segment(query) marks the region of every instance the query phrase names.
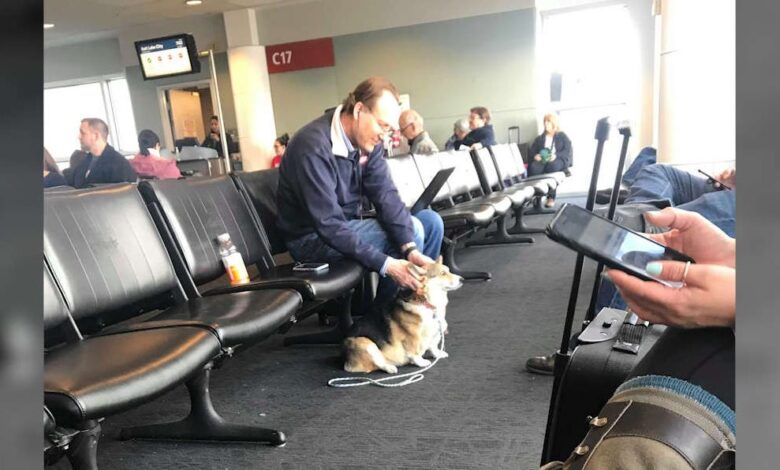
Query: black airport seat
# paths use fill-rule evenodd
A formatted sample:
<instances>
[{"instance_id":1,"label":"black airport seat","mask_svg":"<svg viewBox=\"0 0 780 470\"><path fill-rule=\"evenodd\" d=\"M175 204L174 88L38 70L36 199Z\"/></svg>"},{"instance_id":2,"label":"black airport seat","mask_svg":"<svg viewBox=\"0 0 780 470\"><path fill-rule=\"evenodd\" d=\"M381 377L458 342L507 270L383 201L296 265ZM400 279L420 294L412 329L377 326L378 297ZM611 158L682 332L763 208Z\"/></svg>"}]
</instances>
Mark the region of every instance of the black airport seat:
<instances>
[{"instance_id":1,"label":"black airport seat","mask_svg":"<svg viewBox=\"0 0 780 470\"><path fill-rule=\"evenodd\" d=\"M139 188L166 242L183 286L189 297L283 288L292 289L300 293L306 302L296 318L301 318L321 308L326 301L339 302L339 325L337 330L325 333L323 337L309 338L312 342L340 342L342 334L351 323L351 296L354 289L363 280L364 270L357 262L347 259L330 263L326 273L294 272L292 264L276 265L268 233L271 232L279 250L278 235L262 227L261 218L229 175L184 180L167 180L142 182ZM249 283L236 286L229 285L218 251L216 236L228 232L247 266L256 265L258 272ZM261 172L243 173L240 178L245 192L276 191L276 185L262 179ZM294 336L285 339L286 345L298 342Z\"/></svg>"},{"instance_id":2,"label":"black airport seat","mask_svg":"<svg viewBox=\"0 0 780 470\"><path fill-rule=\"evenodd\" d=\"M510 200L512 213L516 214L532 202L537 190L532 185L518 184L507 188L502 181L493 156L489 148L485 147L471 151L471 155L473 163L478 175L483 192L494 197L504 197ZM477 245L484 246L500 244L523 243L533 243L533 238L514 235L509 233L506 226L506 216L498 219L496 231L489 234L482 240L468 242L466 246L473 246Z\"/></svg>"},{"instance_id":3,"label":"black airport seat","mask_svg":"<svg viewBox=\"0 0 780 470\"><path fill-rule=\"evenodd\" d=\"M260 340L290 324L302 303L301 295L294 290L278 289L187 300L162 240L135 186L128 183L97 188L44 194L44 254L53 276L77 325L85 325L91 341L117 342L128 332L141 332L153 336L167 334L167 330L185 328L205 331L218 341L220 352L212 356L212 361L186 382L191 401L191 414L182 421L122 430L121 437L205 440L232 440L270 442L277 445L284 443L284 435L278 431L226 423L214 410L209 394L210 370L235 351ZM175 357L176 349L165 355L164 345L157 347L151 338L148 343L135 342L138 358L150 358L149 354L161 354L156 360L162 364ZM134 380L129 368L122 368L120 360L104 353L107 368L113 359L124 380ZM129 347L120 354L128 360L133 359L133 350ZM149 366L149 374L155 371L155 364Z\"/></svg>"},{"instance_id":4,"label":"black airport seat","mask_svg":"<svg viewBox=\"0 0 780 470\"><path fill-rule=\"evenodd\" d=\"M515 144L498 144L489 148L496 171L506 191L527 191L529 187L533 191L532 197L528 198L524 204L512 206L516 223L506 231L511 235L542 233L545 229L528 227L525 223L523 216L528 206L533 204L558 186L558 182L555 176L549 177L542 175L538 178L524 179L525 170L521 159L520 163L515 159L512 152L518 148ZM486 160L484 164L490 164Z\"/></svg>"},{"instance_id":5,"label":"black airport seat","mask_svg":"<svg viewBox=\"0 0 780 470\"><path fill-rule=\"evenodd\" d=\"M526 176L523 181L530 182L537 182L542 181L549 185L550 190L555 189L563 183L566 178L571 176L570 168L567 168L562 171L531 176ZM533 204L533 208L524 212L528 215L539 214L550 214L556 211L552 208L542 208L542 195L537 195L534 199ZM521 148L521 144L510 144L510 149L516 162L524 168L528 162L527 157L522 154ZM538 232L538 230L530 229L531 232ZM516 233L528 233L521 230Z\"/></svg>"},{"instance_id":6,"label":"black airport seat","mask_svg":"<svg viewBox=\"0 0 780 470\"><path fill-rule=\"evenodd\" d=\"M173 326L84 338L76 326L48 269L44 265L44 326L46 335L56 331L59 337L68 337L69 341L51 346L44 356L45 435L52 447L67 448L66 453L74 469L96 469L95 450L101 432L98 420L143 404L182 383L203 369L220 351L220 343L210 331L198 326ZM64 335L58 330L66 330Z\"/></svg>"},{"instance_id":7,"label":"black airport seat","mask_svg":"<svg viewBox=\"0 0 780 470\"><path fill-rule=\"evenodd\" d=\"M458 241L491 224L496 214L494 206L488 203L480 204L472 203L454 204L450 196L450 181L456 176L457 170L450 175L448 180L433 200L432 206L441 216L444 223L445 235L443 246L443 258L451 271L467 279L491 279L490 272L468 272L461 270L455 259L455 251ZM444 168L440 159L435 155L423 156L406 154L387 159L388 168L402 200L408 209L414 204L438 171ZM444 167L452 167L451 161Z\"/></svg>"}]
</instances>

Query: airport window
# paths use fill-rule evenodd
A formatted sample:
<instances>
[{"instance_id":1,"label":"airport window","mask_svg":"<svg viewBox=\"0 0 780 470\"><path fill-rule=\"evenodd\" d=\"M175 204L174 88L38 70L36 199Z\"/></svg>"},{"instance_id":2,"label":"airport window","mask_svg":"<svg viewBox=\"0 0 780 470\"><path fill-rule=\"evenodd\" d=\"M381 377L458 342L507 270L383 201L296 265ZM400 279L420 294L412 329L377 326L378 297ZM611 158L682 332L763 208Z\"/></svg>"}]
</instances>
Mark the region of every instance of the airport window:
<instances>
[{"instance_id":1,"label":"airport window","mask_svg":"<svg viewBox=\"0 0 780 470\"><path fill-rule=\"evenodd\" d=\"M122 153L128 154L135 153L137 144L136 139L137 134L130 96L126 79L118 78L76 85L50 88L44 90L44 144L63 170L67 167L70 156L74 150L79 149L78 132L81 119L91 116L102 119L109 125L109 143Z\"/></svg>"}]
</instances>

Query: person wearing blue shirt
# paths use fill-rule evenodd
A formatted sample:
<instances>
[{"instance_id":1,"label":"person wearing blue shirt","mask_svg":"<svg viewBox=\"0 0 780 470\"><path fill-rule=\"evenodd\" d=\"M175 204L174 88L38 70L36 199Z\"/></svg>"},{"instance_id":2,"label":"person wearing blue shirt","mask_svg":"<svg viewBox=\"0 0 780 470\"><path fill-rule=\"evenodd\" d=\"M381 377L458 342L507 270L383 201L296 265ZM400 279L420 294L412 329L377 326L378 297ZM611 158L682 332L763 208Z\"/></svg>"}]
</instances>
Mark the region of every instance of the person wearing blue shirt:
<instances>
[{"instance_id":1,"label":"person wearing blue shirt","mask_svg":"<svg viewBox=\"0 0 780 470\"><path fill-rule=\"evenodd\" d=\"M462 146L470 147L474 148L475 144L479 144L483 147L487 147L492 145L496 145L496 141L494 129L490 123L491 117L489 110L484 107L478 106L470 109L469 120L469 126L471 130L462 140L455 143L455 148L458 149Z\"/></svg>"},{"instance_id":2,"label":"person wearing blue shirt","mask_svg":"<svg viewBox=\"0 0 780 470\"><path fill-rule=\"evenodd\" d=\"M335 110L330 110L298 131L290 141L281 163L277 201L279 210L277 223L292 257L299 262L327 262L346 257L353 259L382 276L376 295L376 303L389 302L396 294L399 286L415 290L420 287L420 272L416 267L427 267L439 255L443 236L443 221L437 213L427 209L411 215L402 201L390 176L385 158L384 141L398 126L400 111L398 92L392 83L382 77L372 77L361 82ZM376 207L376 218L361 218L364 197Z\"/></svg>"}]
</instances>

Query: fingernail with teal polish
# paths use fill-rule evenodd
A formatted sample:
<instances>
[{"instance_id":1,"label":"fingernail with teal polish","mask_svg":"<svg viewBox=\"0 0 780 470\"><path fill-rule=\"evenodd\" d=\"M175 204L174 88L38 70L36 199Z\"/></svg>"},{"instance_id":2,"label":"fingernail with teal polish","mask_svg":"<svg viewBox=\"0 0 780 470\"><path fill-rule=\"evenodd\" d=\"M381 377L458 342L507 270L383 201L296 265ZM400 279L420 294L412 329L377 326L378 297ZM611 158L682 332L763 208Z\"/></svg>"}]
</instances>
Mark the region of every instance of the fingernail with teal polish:
<instances>
[{"instance_id":1,"label":"fingernail with teal polish","mask_svg":"<svg viewBox=\"0 0 780 470\"><path fill-rule=\"evenodd\" d=\"M658 262L652 262L647 264L645 269L649 274L654 275L656 276L661 274L662 270L662 264Z\"/></svg>"}]
</instances>

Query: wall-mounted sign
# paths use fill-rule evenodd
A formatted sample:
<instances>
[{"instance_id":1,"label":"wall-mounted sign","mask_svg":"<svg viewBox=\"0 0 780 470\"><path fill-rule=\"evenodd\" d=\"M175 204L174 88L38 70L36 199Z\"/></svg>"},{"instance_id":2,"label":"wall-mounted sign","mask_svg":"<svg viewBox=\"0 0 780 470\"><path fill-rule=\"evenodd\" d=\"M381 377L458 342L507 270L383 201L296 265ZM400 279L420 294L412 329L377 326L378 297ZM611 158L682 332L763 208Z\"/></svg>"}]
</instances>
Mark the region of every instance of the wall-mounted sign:
<instances>
[{"instance_id":1,"label":"wall-mounted sign","mask_svg":"<svg viewBox=\"0 0 780 470\"><path fill-rule=\"evenodd\" d=\"M318 39L266 46L267 69L269 73L279 73L305 69L334 66L334 58L332 38L322 38Z\"/></svg>"}]
</instances>

